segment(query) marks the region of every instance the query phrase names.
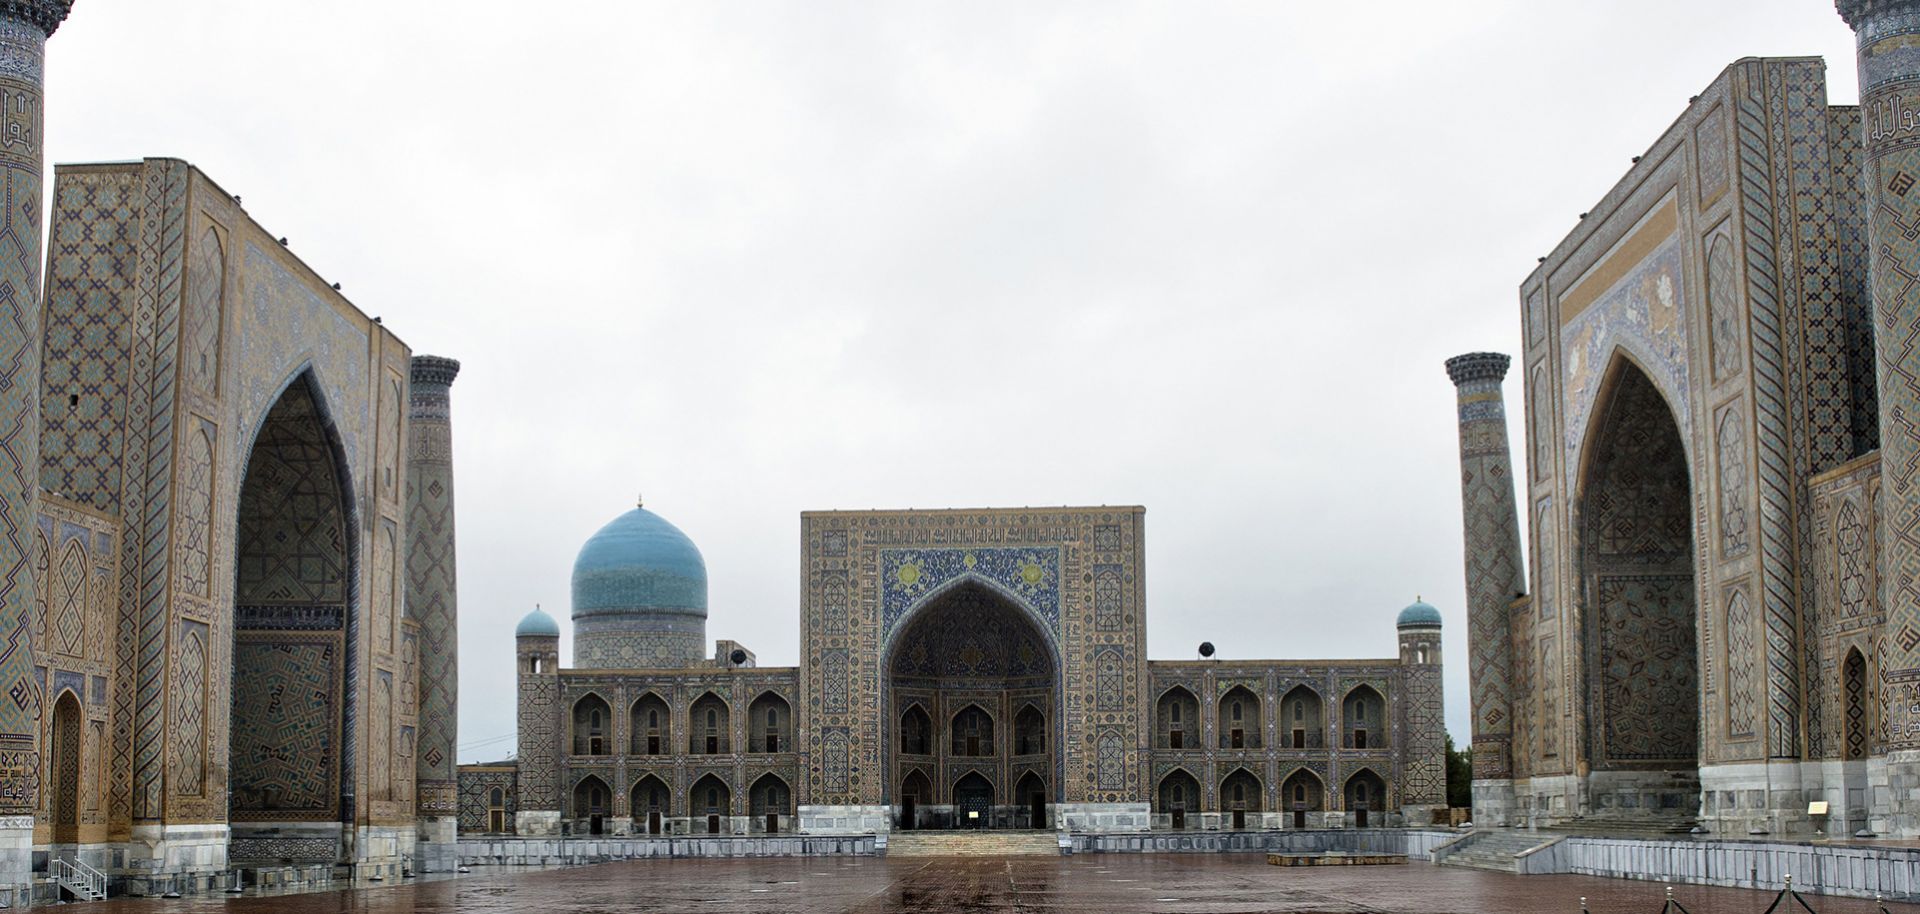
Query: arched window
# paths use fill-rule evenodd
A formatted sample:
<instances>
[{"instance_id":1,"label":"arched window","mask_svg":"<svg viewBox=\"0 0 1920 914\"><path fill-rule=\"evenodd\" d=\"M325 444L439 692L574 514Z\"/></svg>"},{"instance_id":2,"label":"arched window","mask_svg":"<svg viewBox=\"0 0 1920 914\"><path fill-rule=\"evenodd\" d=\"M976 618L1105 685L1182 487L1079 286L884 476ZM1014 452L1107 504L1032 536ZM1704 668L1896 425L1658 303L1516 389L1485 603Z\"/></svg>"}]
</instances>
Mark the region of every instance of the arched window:
<instances>
[{"instance_id":1,"label":"arched window","mask_svg":"<svg viewBox=\"0 0 1920 914\"><path fill-rule=\"evenodd\" d=\"M978 757L995 755L993 719L978 705L969 705L953 717L951 754L957 756Z\"/></svg>"},{"instance_id":2,"label":"arched window","mask_svg":"<svg viewBox=\"0 0 1920 914\"><path fill-rule=\"evenodd\" d=\"M647 692L634 704L630 718L631 754L652 756L666 754L671 751L669 727L670 716L665 701L655 693Z\"/></svg>"},{"instance_id":3,"label":"arched window","mask_svg":"<svg viewBox=\"0 0 1920 914\"><path fill-rule=\"evenodd\" d=\"M610 754L607 723L611 710L598 695L588 694L579 699L575 704L572 717L574 743L573 754L586 755L596 756Z\"/></svg>"},{"instance_id":4,"label":"arched window","mask_svg":"<svg viewBox=\"0 0 1920 914\"><path fill-rule=\"evenodd\" d=\"M1219 747L1225 749L1261 749L1261 729L1259 725L1260 709L1259 700L1246 686L1235 686L1224 695L1216 707L1216 719L1218 723Z\"/></svg>"},{"instance_id":5,"label":"arched window","mask_svg":"<svg viewBox=\"0 0 1920 914\"><path fill-rule=\"evenodd\" d=\"M690 751L695 754L729 754L732 750L729 737L729 708L715 693L709 692L699 697L690 710L690 720L694 722L690 727Z\"/></svg>"},{"instance_id":6,"label":"arched window","mask_svg":"<svg viewBox=\"0 0 1920 914\"><path fill-rule=\"evenodd\" d=\"M1199 748L1190 734L1191 727L1200 721L1198 702L1187 689L1176 686L1167 690L1159 699L1156 705L1155 748L1179 750Z\"/></svg>"},{"instance_id":7,"label":"arched window","mask_svg":"<svg viewBox=\"0 0 1920 914\"><path fill-rule=\"evenodd\" d=\"M1345 748L1357 749L1384 748L1384 741L1378 737L1384 733L1385 713L1385 702L1381 694L1369 686L1361 685L1353 689L1343 701L1344 735Z\"/></svg>"},{"instance_id":8,"label":"arched window","mask_svg":"<svg viewBox=\"0 0 1920 914\"><path fill-rule=\"evenodd\" d=\"M900 730L900 753L911 755L929 755L933 753L932 726L931 719L921 707L917 704L908 708L902 716Z\"/></svg>"},{"instance_id":9,"label":"arched window","mask_svg":"<svg viewBox=\"0 0 1920 914\"><path fill-rule=\"evenodd\" d=\"M749 709L749 720L751 724L749 736L749 752L762 753L774 753L791 749L789 733L786 728L792 718L787 702L780 696L770 691L755 698Z\"/></svg>"},{"instance_id":10,"label":"arched window","mask_svg":"<svg viewBox=\"0 0 1920 914\"><path fill-rule=\"evenodd\" d=\"M1046 750L1046 739L1044 715L1034 705L1025 705L1015 717L1015 755L1027 756L1044 754Z\"/></svg>"}]
</instances>

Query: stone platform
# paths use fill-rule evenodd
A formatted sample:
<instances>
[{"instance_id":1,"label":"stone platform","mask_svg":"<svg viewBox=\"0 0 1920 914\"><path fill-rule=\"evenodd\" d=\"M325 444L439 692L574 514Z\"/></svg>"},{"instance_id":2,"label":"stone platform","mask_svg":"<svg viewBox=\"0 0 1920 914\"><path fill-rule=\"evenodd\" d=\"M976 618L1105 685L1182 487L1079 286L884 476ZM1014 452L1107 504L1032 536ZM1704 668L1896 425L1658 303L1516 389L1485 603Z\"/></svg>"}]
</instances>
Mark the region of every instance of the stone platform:
<instances>
[{"instance_id":1,"label":"stone platform","mask_svg":"<svg viewBox=\"0 0 1920 914\"><path fill-rule=\"evenodd\" d=\"M1125 855L934 858L844 857L733 859L654 859L550 871L499 868L430 881L412 880L379 888L291 895L193 898L168 902L108 900L84 908L98 914L380 914L537 911L541 914L596 914L600 912L743 914L945 914L1028 911L1070 914L1203 914L1226 911L1278 914L1548 914L1579 911L1582 896L1593 914L1652 914L1662 907L1665 884L1570 876L1528 877L1415 862L1405 866L1276 868L1251 854ZM1765 908L1773 893L1684 886L1675 895L1694 914L1753 914ZM1812 898L1819 914L1876 914L1870 899ZM1920 907L1894 904L1891 914L1920 914Z\"/></svg>"}]
</instances>

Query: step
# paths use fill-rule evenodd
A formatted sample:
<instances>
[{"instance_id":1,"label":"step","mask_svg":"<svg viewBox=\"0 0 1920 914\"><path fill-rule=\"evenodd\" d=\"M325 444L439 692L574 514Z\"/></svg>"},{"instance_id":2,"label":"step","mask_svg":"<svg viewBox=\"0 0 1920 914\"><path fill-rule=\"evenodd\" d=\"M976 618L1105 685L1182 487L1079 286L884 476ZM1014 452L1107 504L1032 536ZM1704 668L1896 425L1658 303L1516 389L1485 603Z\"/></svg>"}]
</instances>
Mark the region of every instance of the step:
<instances>
[{"instance_id":1,"label":"step","mask_svg":"<svg viewBox=\"0 0 1920 914\"><path fill-rule=\"evenodd\" d=\"M1008 856L1059 855L1058 838L1053 832L914 832L893 832L888 839L887 855L892 856Z\"/></svg>"}]
</instances>

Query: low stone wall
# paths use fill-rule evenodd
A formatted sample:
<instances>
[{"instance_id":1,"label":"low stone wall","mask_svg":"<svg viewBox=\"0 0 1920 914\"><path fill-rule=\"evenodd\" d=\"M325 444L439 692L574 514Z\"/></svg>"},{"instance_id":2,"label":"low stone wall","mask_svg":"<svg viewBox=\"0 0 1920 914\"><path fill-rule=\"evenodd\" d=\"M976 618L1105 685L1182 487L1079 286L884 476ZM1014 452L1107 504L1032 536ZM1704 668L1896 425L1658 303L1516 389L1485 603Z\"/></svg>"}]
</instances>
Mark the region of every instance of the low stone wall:
<instances>
[{"instance_id":1,"label":"low stone wall","mask_svg":"<svg viewBox=\"0 0 1920 914\"><path fill-rule=\"evenodd\" d=\"M1255 832L1159 832L1124 834L1072 834L1072 853L1240 852L1309 854L1335 851L1359 854L1388 854L1424 858L1431 850L1459 836L1453 831L1417 829L1311 829Z\"/></svg>"},{"instance_id":2,"label":"low stone wall","mask_svg":"<svg viewBox=\"0 0 1920 914\"><path fill-rule=\"evenodd\" d=\"M874 856L877 837L873 835L837 836L791 836L743 836L519 838L506 837L462 838L458 844L458 861L464 866L513 865L548 866L588 864L623 859L681 857L747 857L847 855Z\"/></svg>"},{"instance_id":3,"label":"low stone wall","mask_svg":"<svg viewBox=\"0 0 1920 914\"><path fill-rule=\"evenodd\" d=\"M1789 874L1798 889L1811 893L1859 897L1882 896L1890 900L1920 901L1920 848L1831 845L1801 842L1725 839L1685 839L1663 840L1596 838L1574 836L1518 859L1522 874L1568 873L1630 879L1773 890L1777 891Z\"/></svg>"}]
</instances>

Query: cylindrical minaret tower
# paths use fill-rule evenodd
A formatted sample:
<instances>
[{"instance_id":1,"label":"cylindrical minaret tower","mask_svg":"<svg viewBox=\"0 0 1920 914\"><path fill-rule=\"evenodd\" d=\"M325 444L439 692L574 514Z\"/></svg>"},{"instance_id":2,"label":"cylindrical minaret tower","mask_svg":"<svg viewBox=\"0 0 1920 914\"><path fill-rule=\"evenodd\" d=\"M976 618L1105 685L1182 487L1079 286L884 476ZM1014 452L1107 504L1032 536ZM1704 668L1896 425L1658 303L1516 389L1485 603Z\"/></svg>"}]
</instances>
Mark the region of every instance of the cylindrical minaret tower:
<instances>
[{"instance_id":1,"label":"cylindrical minaret tower","mask_svg":"<svg viewBox=\"0 0 1920 914\"><path fill-rule=\"evenodd\" d=\"M515 825L516 834L524 836L558 835L562 812L558 763L563 731L559 671L559 626L553 618L537 607L520 622L515 631L518 678L516 775L518 798Z\"/></svg>"},{"instance_id":2,"label":"cylindrical minaret tower","mask_svg":"<svg viewBox=\"0 0 1920 914\"><path fill-rule=\"evenodd\" d=\"M1446 750L1442 653L1442 617L1436 608L1418 599L1400 612L1396 622L1400 657L1405 679L1401 702L1403 731L1408 748L1401 789L1401 806L1409 825L1447 825Z\"/></svg>"},{"instance_id":3,"label":"cylindrical minaret tower","mask_svg":"<svg viewBox=\"0 0 1920 914\"><path fill-rule=\"evenodd\" d=\"M1508 618L1511 601L1526 590L1502 386L1511 358L1500 353L1470 353L1447 360L1446 368L1457 389L1463 507L1471 701L1473 713L1474 814L1477 824L1508 825L1515 811L1512 778L1512 649Z\"/></svg>"},{"instance_id":4,"label":"cylindrical minaret tower","mask_svg":"<svg viewBox=\"0 0 1920 914\"><path fill-rule=\"evenodd\" d=\"M418 675L417 808L421 828L415 854L423 872L450 872L457 868L457 828L458 806L455 748L457 743L457 615L454 484L451 457L450 386L460 369L457 360L424 354L411 360L407 502L406 611L420 626Z\"/></svg>"},{"instance_id":5,"label":"cylindrical minaret tower","mask_svg":"<svg viewBox=\"0 0 1920 914\"><path fill-rule=\"evenodd\" d=\"M1881 658L1892 820L1875 827L1905 836L1920 834L1920 715L1920 478L1915 478L1920 467L1920 239L1912 229L1920 219L1920 116L1920 0L1837 0L1839 13L1856 33L1865 153L1863 176L1869 222L1869 264L1876 344L1882 470L1884 478L1881 594L1886 613L1885 655Z\"/></svg>"},{"instance_id":6,"label":"cylindrical minaret tower","mask_svg":"<svg viewBox=\"0 0 1920 914\"><path fill-rule=\"evenodd\" d=\"M1913 185L1920 180L1920 65L1920 0L1837 0L1837 9L1856 35L1866 161L1862 176L1869 214L1869 264L1875 328L1882 468L1884 477L1881 597L1887 614L1882 671L1891 819L1875 828L1908 836L1920 829L1920 723L1920 479L1915 478L1920 459L1920 241L1909 228L1920 222L1920 196Z\"/></svg>"},{"instance_id":7,"label":"cylindrical minaret tower","mask_svg":"<svg viewBox=\"0 0 1920 914\"><path fill-rule=\"evenodd\" d=\"M44 49L47 40L68 15L72 0L8 0L0 3L0 190L4 191L0 219L0 329L0 447L0 524L13 533L0 539L0 623L15 647L0 660L0 688L23 700L0 702L0 827L0 891L14 896L9 901L24 903L31 883L32 835L41 767L36 736L39 715L31 646L27 641L37 588L26 550L39 480L39 363L41 289Z\"/></svg>"}]
</instances>

